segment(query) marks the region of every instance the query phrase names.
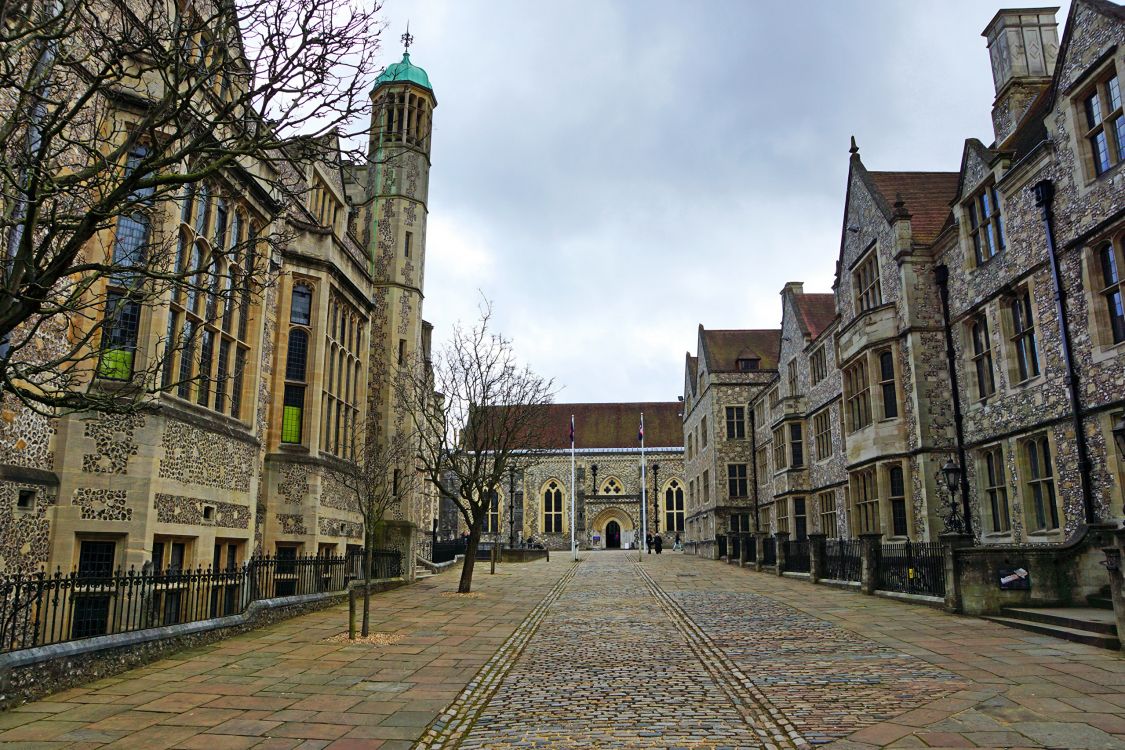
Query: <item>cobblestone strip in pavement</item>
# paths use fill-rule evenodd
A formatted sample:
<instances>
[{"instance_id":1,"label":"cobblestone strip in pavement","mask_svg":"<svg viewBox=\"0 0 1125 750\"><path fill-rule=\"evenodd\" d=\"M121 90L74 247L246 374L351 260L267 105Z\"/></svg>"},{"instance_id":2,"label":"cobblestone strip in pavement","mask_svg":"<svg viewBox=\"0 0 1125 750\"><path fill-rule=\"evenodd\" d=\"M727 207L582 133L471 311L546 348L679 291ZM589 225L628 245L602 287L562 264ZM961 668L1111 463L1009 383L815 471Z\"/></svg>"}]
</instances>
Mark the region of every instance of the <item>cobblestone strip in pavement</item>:
<instances>
[{"instance_id":1,"label":"cobblestone strip in pavement","mask_svg":"<svg viewBox=\"0 0 1125 750\"><path fill-rule=\"evenodd\" d=\"M495 693L500 684L535 633L551 605L559 598L566 586L574 577L579 563L575 563L562 578L558 581L509 638L470 681L459 695L432 723L415 746L416 750L440 750L456 748L481 711Z\"/></svg>"},{"instance_id":2,"label":"cobblestone strip in pavement","mask_svg":"<svg viewBox=\"0 0 1125 750\"><path fill-rule=\"evenodd\" d=\"M687 556L672 555L646 570L787 715L811 743L839 737L826 747L842 750L937 747L1050 748L1073 750L1125 750L1125 659L1118 653L1005 627L976 618L765 573L757 573Z\"/></svg>"},{"instance_id":3,"label":"cobblestone strip in pavement","mask_svg":"<svg viewBox=\"0 0 1125 750\"><path fill-rule=\"evenodd\" d=\"M785 715L779 710L755 684L715 643L713 639L653 579L640 565L635 564L636 572L645 583L661 607L682 634L688 646L723 690L745 720L756 732L768 748L808 747L808 744Z\"/></svg>"},{"instance_id":4,"label":"cobblestone strip in pavement","mask_svg":"<svg viewBox=\"0 0 1125 750\"><path fill-rule=\"evenodd\" d=\"M672 621L633 562L636 553L601 552L590 554L564 592L548 610L536 634L479 715L460 746L464 750L503 750L555 748L607 748L699 750L721 748L792 748L796 744L754 712L745 715L738 710L748 704L744 690L737 706L727 691L720 655L698 645L697 633Z\"/></svg>"}]
</instances>

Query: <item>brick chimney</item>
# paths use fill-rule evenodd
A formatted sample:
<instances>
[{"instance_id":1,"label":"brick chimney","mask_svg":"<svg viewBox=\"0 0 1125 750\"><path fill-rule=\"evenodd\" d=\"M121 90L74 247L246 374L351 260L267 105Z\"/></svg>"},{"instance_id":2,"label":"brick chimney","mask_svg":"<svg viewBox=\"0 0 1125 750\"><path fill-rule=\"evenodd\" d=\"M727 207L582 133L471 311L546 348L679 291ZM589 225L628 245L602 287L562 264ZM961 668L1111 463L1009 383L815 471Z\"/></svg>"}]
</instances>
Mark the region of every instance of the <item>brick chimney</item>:
<instances>
[{"instance_id":1,"label":"brick chimney","mask_svg":"<svg viewBox=\"0 0 1125 750\"><path fill-rule=\"evenodd\" d=\"M1056 17L1058 7L1033 8L1000 10L981 34L986 37L990 56L996 96L992 111L996 144L1001 143L1014 131L1033 100L1049 83L1053 74L1059 45Z\"/></svg>"}]
</instances>

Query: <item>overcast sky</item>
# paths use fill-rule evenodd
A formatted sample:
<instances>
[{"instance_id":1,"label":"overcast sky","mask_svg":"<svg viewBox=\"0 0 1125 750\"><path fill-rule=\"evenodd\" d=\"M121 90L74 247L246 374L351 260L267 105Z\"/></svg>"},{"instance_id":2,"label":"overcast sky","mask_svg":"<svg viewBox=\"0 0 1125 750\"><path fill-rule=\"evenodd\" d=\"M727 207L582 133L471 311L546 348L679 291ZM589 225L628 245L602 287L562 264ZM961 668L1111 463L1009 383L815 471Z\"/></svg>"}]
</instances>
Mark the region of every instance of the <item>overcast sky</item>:
<instances>
[{"instance_id":1,"label":"overcast sky","mask_svg":"<svg viewBox=\"0 0 1125 750\"><path fill-rule=\"evenodd\" d=\"M398 61L406 20L415 39L411 60L428 71L438 102L434 120L424 316L435 325L435 344L445 340L455 320L473 321L480 291L494 302L496 324L536 372L556 379L559 402L674 400L682 391L684 353L695 352L697 328L762 328L780 325L779 291L787 280L804 281L806 291L829 291L838 250L850 137L854 133L868 169L957 171L965 137L992 142L990 111L994 93L985 39L979 34L1001 5L981 0L928 2L835 0L694 2L561 0L385 0L384 64Z\"/></svg>"}]
</instances>

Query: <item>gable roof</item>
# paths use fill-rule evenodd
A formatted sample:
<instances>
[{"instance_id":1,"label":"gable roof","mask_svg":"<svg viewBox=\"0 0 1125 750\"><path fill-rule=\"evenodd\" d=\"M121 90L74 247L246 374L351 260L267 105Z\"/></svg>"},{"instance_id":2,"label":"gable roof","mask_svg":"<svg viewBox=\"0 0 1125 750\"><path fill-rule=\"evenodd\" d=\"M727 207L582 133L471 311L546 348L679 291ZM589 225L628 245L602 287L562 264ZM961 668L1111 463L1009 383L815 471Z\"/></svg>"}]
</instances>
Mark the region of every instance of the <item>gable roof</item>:
<instances>
[{"instance_id":1,"label":"gable roof","mask_svg":"<svg viewBox=\"0 0 1125 750\"><path fill-rule=\"evenodd\" d=\"M688 385L693 395L696 393L696 385L698 374L698 358L687 352L685 366Z\"/></svg>"},{"instance_id":2,"label":"gable roof","mask_svg":"<svg viewBox=\"0 0 1125 750\"><path fill-rule=\"evenodd\" d=\"M759 370L769 370L776 369L778 363L781 333L780 329L728 329L706 330L700 325L701 356L705 359L709 371L716 372L738 372L737 359L759 359Z\"/></svg>"},{"instance_id":3,"label":"gable roof","mask_svg":"<svg viewBox=\"0 0 1125 750\"><path fill-rule=\"evenodd\" d=\"M835 295L831 293L802 293L793 295L794 304L798 314L798 320L803 330L813 339L819 336L822 331L831 325L837 315L836 310Z\"/></svg>"},{"instance_id":4,"label":"gable roof","mask_svg":"<svg viewBox=\"0 0 1125 750\"><path fill-rule=\"evenodd\" d=\"M881 195L887 205L883 209L889 220L893 213L889 208L897 200L896 196L901 195L906 209L911 215L911 227L914 240L923 244L929 244L938 236L950 213L950 204L957 195L960 177L960 172L895 172L869 171L870 183Z\"/></svg>"},{"instance_id":5,"label":"gable roof","mask_svg":"<svg viewBox=\"0 0 1125 750\"><path fill-rule=\"evenodd\" d=\"M639 449L638 432L641 412L645 413L645 447L683 447L682 403L676 402L638 402L633 403L596 403L552 404L538 406L545 424L544 444L536 447L555 449L570 449L570 416L575 416L575 449L612 448Z\"/></svg>"}]
</instances>

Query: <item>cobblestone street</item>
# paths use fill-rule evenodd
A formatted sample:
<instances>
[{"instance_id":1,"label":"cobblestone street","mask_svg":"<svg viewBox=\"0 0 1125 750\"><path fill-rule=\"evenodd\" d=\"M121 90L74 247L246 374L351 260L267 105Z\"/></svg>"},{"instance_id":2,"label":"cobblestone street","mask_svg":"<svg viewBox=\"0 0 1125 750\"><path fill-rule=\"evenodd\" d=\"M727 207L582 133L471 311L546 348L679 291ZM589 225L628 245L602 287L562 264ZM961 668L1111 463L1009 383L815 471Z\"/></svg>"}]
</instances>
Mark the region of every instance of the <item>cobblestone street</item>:
<instances>
[{"instance_id":1,"label":"cobblestone street","mask_svg":"<svg viewBox=\"0 0 1125 750\"><path fill-rule=\"evenodd\" d=\"M1125 748L1125 660L1118 654L909 604L672 554L646 556L638 565L635 552L588 553L578 566L559 554L549 563L503 564L495 577L478 567L474 598L453 596L455 572L378 596L374 628L403 636L395 645L369 647L325 640L343 630L347 609L337 607L206 646L0 714L0 743L5 747L49 748L320 749L625 747L654 748L830 747L847 750L881 747L980 747Z\"/></svg>"}]
</instances>

